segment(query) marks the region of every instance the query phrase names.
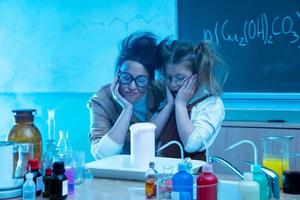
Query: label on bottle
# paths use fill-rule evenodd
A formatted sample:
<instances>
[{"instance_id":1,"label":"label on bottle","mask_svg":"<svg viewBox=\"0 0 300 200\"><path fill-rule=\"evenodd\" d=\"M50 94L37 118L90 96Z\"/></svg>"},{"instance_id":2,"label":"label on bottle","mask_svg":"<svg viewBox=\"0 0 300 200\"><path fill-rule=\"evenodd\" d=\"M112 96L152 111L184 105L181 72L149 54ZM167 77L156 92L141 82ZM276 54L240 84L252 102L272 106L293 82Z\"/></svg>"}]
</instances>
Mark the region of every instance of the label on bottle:
<instances>
[{"instance_id":1,"label":"label on bottle","mask_svg":"<svg viewBox=\"0 0 300 200\"><path fill-rule=\"evenodd\" d=\"M178 192L172 192L171 195L171 199L174 200L180 200L180 193Z\"/></svg>"},{"instance_id":2,"label":"label on bottle","mask_svg":"<svg viewBox=\"0 0 300 200\"><path fill-rule=\"evenodd\" d=\"M41 191L43 187L43 185L42 176L40 176L36 178L36 191Z\"/></svg>"},{"instance_id":3,"label":"label on bottle","mask_svg":"<svg viewBox=\"0 0 300 200\"><path fill-rule=\"evenodd\" d=\"M171 195L171 199L174 200L191 200L193 199L190 194L189 192L172 192Z\"/></svg>"},{"instance_id":4,"label":"label on bottle","mask_svg":"<svg viewBox=\"0 0 300 200\"><path fill-rule=\"evenodd\" d=\"M68 180L66 180L62 182L62 196L64 196L68 194Z\"/></svg>"},{"instance_id":5,"label":"label on bottle","mask_svg":"<svg viewBox=\"0 0 300 200\"><path fill-rule=\"evenodd\" d=\"M21 151L23 153L28 153L29 151L29 143L25 143L23 144L19 144L19 151Z\"/></svg>"}]
</instances>

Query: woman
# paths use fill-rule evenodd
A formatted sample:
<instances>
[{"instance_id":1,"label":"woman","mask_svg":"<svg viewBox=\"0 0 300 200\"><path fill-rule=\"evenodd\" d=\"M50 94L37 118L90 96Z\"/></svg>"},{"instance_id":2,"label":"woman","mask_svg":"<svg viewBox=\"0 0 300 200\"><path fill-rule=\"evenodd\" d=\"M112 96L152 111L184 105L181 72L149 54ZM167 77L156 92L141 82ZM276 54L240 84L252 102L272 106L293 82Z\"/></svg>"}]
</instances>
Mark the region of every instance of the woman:
<instances>
[{"instance_id":1,"label":"woman","mask_svg":"<svg viewBox=\"0 0 300 200\"><path fill-rule=\"evenodd\" d=\"M154 82L154 74L155 70L158 65L157 46L157 41L156 36L148 32L141 33L133 33L122 41L121 48L116 64L115 73L115 77L112 84L103 86L89 101L88 105L90 110L90 132L89 136L91 144L91 153L95 159L99 159L110 156L120 154L130 154L130 139L128 131L129 127L132 123L150 121L157 125L156 132L156 139L162 128L162 124L167 120L163 117L164 111L157 115L155 115L164 97L163 92Z\"/></svg>"},{"instance_id":2,"label":"woman","mask_svg":"<svg viewBox=\"0 0 300 200\"><path fill-rule=\"evenodd\" d=\"M190 157L193 159L205 160L205 149L211 145L219 132L225 114L223 103L220 97L221 91L221 85L216 76L216 62L219 60L212 48L207 43L201 42L194 46L194 44L177 41L170 41L167 39L160 44L160 53L163 66L163 72L166 78L168 103L173 104L173 108L167 107L162 108L164 112L172 112L164 129L159 139L158 148L170 141L175 140L179 142L184 146L185 152L185 157ZM173 157L179 157L180 153L178 147L170 147L161 151L160 156Z\"/></svg>"}]
</instances>

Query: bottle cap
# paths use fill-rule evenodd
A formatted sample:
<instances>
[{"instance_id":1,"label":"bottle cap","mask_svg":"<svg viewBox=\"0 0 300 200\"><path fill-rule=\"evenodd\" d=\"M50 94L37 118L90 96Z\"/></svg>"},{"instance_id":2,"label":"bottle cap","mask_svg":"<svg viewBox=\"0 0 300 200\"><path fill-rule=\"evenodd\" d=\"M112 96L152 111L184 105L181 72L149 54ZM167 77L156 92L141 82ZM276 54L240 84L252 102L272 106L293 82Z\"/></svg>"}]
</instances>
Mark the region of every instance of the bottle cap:
<instances>
[{"instance_id":1,"label":"bottle cap","mask_svg":"<svg viewBox=\"0 0 300 200\"><path fill-rule=\"evenodd\" d=\"M253 174L249 172L245 172L244 175L244 180L247 181L253 181Z\"/></svg>"},{"instance_id":2,"label":"bottle cap","mask_svg":"<svg viewBox=\"0 0 300 200\"><path fill-rule=\"evenodd\" d=\"M46 176L50 176L52 172L52 169L50 168L46 168L45 173Z\"/></svg>"},{"instance_id":3,"label":"bottle cap","mask_svg":"<svg viewBox=\"0 0 300 200\"><path fill-rule=\"evenodd\" d=\"M33 122L34 116L33 117L33 112L36 112L36 109L19 109L15 110L12 110L13 113L15 113L15 121L16 123Z\"/></svg>"},{"instance_id":4,"label":"bottle cap","mask_svg":"<svg viewBox=\"0 0 300 200\"><path fill-rule=\"evenodd\" d=\"M29 172L26 174L26 179L33 179L33 174Z\"/></svg>"},{"instance_id":5,"label":"bottle cap","mask_svg":"<svg viewBox=\"0 0 300 200\"><path fill-rule=\"evenodd\" d=\"M202 172L212 173L213 171L213 166L211 164L205 163L202 167Z\"/></svg>"},{"instance_id":6,"label":"bottle cap","mask_svg":"<svg viewBox=\"0 0 300 200\"><path fill-rule=\"evenodd\" d=\"M64 174L65 170L64 162L60 161L56 161L58 162L54 162L53 165L53 173L56 174Z\"/></svg>"},{"instance_id":7,"label":"bottle cap","mask_svg":"<svg viewBox=\"0 0 300 200\"><path fill-rule=\"evenodd\" d=\"M181 161L178 165L178 171L186 171L187 166L186 163L181 163Z\"/></svg>"},{"instance_id":8,"label":"bottle cap","mask_svg":"<svg viewBox=\"0 0 300 200\"><path fill-rule=\"evenodd\" d=\"M39 168L39 161L36 159L30 159L28 162L27 169L28 171L30 165L30 169L33 170L39 170L40 166Z\"/></svg>"},{"instance_id":9,"label":"bottle cap","mask_svg":"<svg viewBox=\"0 0 300 200\"><path fill-rule=\"evenodd\" d=\"M258 164L254 164L252 165L251 166L251 170L254 174L255 173L263 171L261 170L261 166Z\"/></svg>"}]
</instances>

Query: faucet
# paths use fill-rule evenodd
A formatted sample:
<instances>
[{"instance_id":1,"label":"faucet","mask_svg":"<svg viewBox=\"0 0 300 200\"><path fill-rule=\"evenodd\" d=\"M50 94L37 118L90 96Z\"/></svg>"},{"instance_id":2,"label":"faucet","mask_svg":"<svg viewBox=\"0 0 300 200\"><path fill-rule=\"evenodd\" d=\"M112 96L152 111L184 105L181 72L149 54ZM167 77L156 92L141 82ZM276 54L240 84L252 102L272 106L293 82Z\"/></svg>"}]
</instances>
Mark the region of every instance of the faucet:
<instances>
[{"instance_id":1,"label":"faucet","mask_svg":"<svg viewBox=\"0 0 300 200\"><path fill-rule=\"evenodd\" d=\"M244 180L244 177L242 172L241 172L229 162L226 160L217 156L210 156L209 158L209 162L211 163L218 162L227 167L228 167L243 180Z\"/></svg>"},{"instance_id":2,"label":"faucet","mask_svg":"<svg viewBox=\"0 0 300 200\"><path fill-rule=\"evenodd\" d=\"M280 192L279 177L275 172L270 169L269 169L265 167L261 167L262 170L266 176L268 181L268 184L271 190L269 196L272 195L274 199L280 199ZM218 162L225 166L229 168L243 180L244 180L244 177L241 171L240 171L229 162L226 160L220 157L216 156L210 156L209 158L209 162L211 163ZM244 163L248 165L252 165L253 164L247 161L244 161Z\"/></svg>"}]
</instances>

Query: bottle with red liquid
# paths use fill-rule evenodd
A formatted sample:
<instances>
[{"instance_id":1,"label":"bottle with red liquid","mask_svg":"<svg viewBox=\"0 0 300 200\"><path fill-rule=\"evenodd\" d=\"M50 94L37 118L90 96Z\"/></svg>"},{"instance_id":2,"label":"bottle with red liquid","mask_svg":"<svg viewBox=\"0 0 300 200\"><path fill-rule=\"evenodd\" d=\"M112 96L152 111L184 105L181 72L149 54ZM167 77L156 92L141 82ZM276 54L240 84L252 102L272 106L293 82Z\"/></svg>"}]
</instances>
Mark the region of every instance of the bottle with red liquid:
<instances>
[{"instance_id":1,"label":"bottle with red liquid","mask_svg":"<svg viewBox=\"0 0 300 200\"><path fill-rule=\"evenodd\" d=\"M213 174L213 166L210 164L204 164L202 167L202 171L197 178L197 200L217 200L218 193L217 192L218 181L217 177Z\"/></svg>"}]
</instances>

